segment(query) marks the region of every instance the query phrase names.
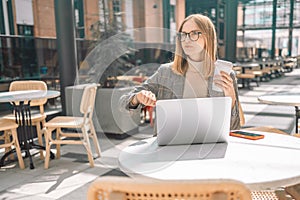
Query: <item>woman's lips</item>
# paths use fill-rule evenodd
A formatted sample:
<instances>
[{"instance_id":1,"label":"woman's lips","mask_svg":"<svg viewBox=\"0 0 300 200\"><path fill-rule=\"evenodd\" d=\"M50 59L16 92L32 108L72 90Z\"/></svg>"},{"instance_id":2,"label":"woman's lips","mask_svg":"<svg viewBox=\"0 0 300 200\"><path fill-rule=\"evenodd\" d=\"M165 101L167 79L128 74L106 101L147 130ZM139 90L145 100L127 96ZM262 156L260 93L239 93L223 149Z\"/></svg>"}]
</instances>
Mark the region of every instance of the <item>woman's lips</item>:
<instances>
[{"instance_id":1,"label":"woman's lips","mask_svg":"<svg viewBox=\"0 0 300 200\"><path fill-rule=\"evenodd\" d=\"M189 45L185 45L184 48L193 48L193 46Z\"/></svg>"}]
</instances>

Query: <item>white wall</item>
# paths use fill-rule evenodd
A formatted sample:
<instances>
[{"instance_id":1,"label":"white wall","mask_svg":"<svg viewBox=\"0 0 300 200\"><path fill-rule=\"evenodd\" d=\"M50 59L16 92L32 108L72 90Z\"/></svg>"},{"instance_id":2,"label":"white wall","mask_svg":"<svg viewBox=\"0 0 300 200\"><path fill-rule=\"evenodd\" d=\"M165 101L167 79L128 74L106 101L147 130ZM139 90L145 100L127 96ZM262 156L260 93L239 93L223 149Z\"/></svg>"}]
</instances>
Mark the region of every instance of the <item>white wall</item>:
<instances>
[{"instance_id":1,"label":"white wall","mask_svg":"<svg viewBox=\"0 0 300 200\"><path fill-rule=\"evenodd\" d=\"M5 29L5 33L6 35L10 35L9 23L8 18L7 3L7 1L6 0L2 0L3 10L4 17Z\"/></svg>"},{"instance_id":2,"label":"white wall","mask_svg":"<svg viewBox=\"0 0 300 200\"><path fill-rule=\"evenodd\" d=\"M126 27L126 32L132 36L133 39L134 37L134 32L133 27L134 29L133 18L133 4L132 0L126 0L125 3L125 15L126 23L125 21Z\"/></svg>"}]
</instances>

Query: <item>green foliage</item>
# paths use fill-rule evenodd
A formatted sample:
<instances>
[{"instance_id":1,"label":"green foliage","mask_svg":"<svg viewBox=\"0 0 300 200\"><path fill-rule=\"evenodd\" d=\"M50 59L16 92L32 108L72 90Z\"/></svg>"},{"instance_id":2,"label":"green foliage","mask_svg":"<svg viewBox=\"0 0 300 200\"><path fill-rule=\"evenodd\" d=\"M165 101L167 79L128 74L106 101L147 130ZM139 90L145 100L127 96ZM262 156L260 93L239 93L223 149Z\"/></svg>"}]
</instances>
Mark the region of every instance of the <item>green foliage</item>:
<instances>
[{"instance_id":1,"label":"green foliage","mask_svg":"<svg viewBox=\"0 0 300 200\"><path fill-rule=\"evenodd\" d=\"M99 21L95 23L91 26L92 37L94 38L90 45L90 54L86 60L91 68L88 73L89 77L89 82L99 82L102 87L115 87L116 77L124 74L128 71L134 67L134 61L132 58L135 51L132 47L133 41L129 34L128 34L123 31L125 26L121 23L114 20L110 23L107 23Z\"/></svg>"}]
</instances>

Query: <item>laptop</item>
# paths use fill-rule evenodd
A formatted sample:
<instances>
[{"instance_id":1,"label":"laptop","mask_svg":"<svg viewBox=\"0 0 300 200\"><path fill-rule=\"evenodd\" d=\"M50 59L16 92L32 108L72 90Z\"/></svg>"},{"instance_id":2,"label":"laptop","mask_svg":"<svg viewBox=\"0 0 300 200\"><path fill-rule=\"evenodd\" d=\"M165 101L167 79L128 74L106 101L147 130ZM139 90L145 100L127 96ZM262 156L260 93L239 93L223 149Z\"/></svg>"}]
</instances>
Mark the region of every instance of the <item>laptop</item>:
<instances>
[{"instance_id":1,"label":"laptop","mask_svg":"<svg viewBox=\"0 0 300 200\"><path fill-rule=\"evenodd\" d=\"M157 141L158 145L175 145L198 144L226 142L229 136L231 112L231 103L232 101L230 97L213 97L209 98L198 98L184 99L158 100L156 103L156 109Z\"/></svg>"}]
</instances>

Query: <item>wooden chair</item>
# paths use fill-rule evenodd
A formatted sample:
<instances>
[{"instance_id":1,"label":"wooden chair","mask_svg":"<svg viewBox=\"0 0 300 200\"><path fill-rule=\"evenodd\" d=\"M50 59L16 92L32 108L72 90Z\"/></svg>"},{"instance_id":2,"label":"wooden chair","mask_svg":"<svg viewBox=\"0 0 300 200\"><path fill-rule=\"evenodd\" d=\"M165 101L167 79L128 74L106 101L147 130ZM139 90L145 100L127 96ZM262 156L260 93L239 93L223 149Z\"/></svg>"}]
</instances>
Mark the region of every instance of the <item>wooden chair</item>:
<instances>
[{"instance_id":1,"label":"wooden chair","mask_svg":"<svg viewBox=\"0 0 300 200\"><path fill-rule=\"evenodd\" d=\"M297 183L299 184L288 186L289 187L285 187L285 191L295 199L300 199L300 183Z\"/></svg>"},{"instance_id":2,"label":"wooden chair","mask_svg":"<svg viewBox=\"0 0 300 200\"><path fill-rule=\"evenodd\" d=\"M297 184L278 188L274 190L275 189L263 190L258 190L251 191L252 200L260 200L264 199L271 200L296 200L300 199L300 183Z\"/></svg>"},{"instance_id":3,"label":"wooden chair","mask_svg":"<svg viewBox=\"0 0 300 200\"><path fill-rule=\"evenodd\" d=\"M271 126L259 126L257 127L244 128L241 130L250 131L257 131L268 132L280 134L289 135L289 134L285 132Z\"/></svg>"},{"instance_id":4,"label":"wooden chair","mask_svg":"<svg viewBox=\"0 0 300 200\"><path fill-rule=\"evenodd\" d=\"M251 191L252 200L285 200L290 199L292 198L288 198L286 192L282 189L275 190L269 189L271 190L263 190Z\"/></svg>"},{"instance_id":5,"label":"wooden chair","mask_svg":"<svg viewBox=\"0 0 300 200\"><path fill-rule=\"evenodd\" d=\"M12 146L14 146L17 156L20 168L23 169L25 168L23 158L22 158L20 146L18 141L17 132L16 130L18 126L14 121L6 119L0 119L0 131L3 131L3 135L0 136L0 140L4 140L3 144L0 144L0 148L5 148L5 153L9 152L11 150Z\"/></svg>"},{"instance_id":6,"label":"wooden chair","mask_svg":"<svg viewBox=\"0 0 300 200\"><path fill-rule=\"evenodd\" d=\"M101 177L95 180L89 187L87 197L88 200L104 199L109 200L116 200L120 199L125 200L153 200L166 199L171 200L179 199L183 200L187 199L191 200L202 199L212 200L216 199L245 200L251 199L251 195L249 190L243 183L231 180L180 180L162 181L151 179L131 179L127 177L112 177L108 176L106 177Z\"/></svg>"},{"instance_id":7,"label":"wooden chair","mask_svg":"<svg viewBox=\"0 0 300 200\"><path fill-rule=\"evenodd\" d=\"M56 117L45 123L45 128L44 128L46 147L45 169L48 169L49 165L50 153L50 148L52 144L56 144L56 151L57 149L56 157L60 159L60 144L69 144L84 145L88 155L88 159L91 167L93 167L94 163L89 137L93 139L96 150L99 157L100 157L100 149L97 137L92 120L93 113L95 100L96 96L97 84L92 84L85 87L81 101L80 107L80 111L83 115L83 117L61 116ZM52 137L52 132L56 130L56 137L54 140ZM62 129L65 128L70 132L63 132ZM73 129L78 129L82 131L77 133L77 132ZM67 138L71 138L72 139L63 140Z\"/></svg>"},{"instance_id":8,"label":"wooden chair","mask_svg":"<svg viewBox=\"0 0 300 200\"><path fill-rule=\"evenodd\" d=\"M295 133L295 134L292 135L299 138L300 138L300 134L299 133Z\"/></svg>"},{"instance_id":9,"label":"wooden chair","mask_svg":"<svg viewBox=\"0 0 300 200\"><path fill-rule=\"evenodd\" d=\"M275 128L271 126L260 126L256 127L243 128L240 130L251 131L257 131L268 132L282 134L289 135L289 134L285 132ZM243 110L241 106L241 104L239 104L240 123L241 127L244 126L245 122L245 119Z\"/></svg>"},{"instance_id":10,"label":"wooden chair","mask_svg":"<svg viewBox=\"0 0 300 200\"><path fill-rule=\"evenodd\" d=\"M48 99L40 99L36 100L32 100L30 103L30 107L39 107L38 112L31 112L31 118L32 126L35 126L37 134L38 140L39 145L43 146L42 135L42 128L44 125L46 121L46 115L44 111L44 105L46 104L47 100ZM47 90L47 86L45 82L41 81L35 81L31 80L29 81L14 81L10 84L9 91L13 91L32 90ZM15 120L15 116L13 115L8 115L10 116L5 116L4 118L8 119ZM40 150L40 158L44 160L43 150ZM14 102L17 103L19 102Z\"/></svg>"}]
</instances>

